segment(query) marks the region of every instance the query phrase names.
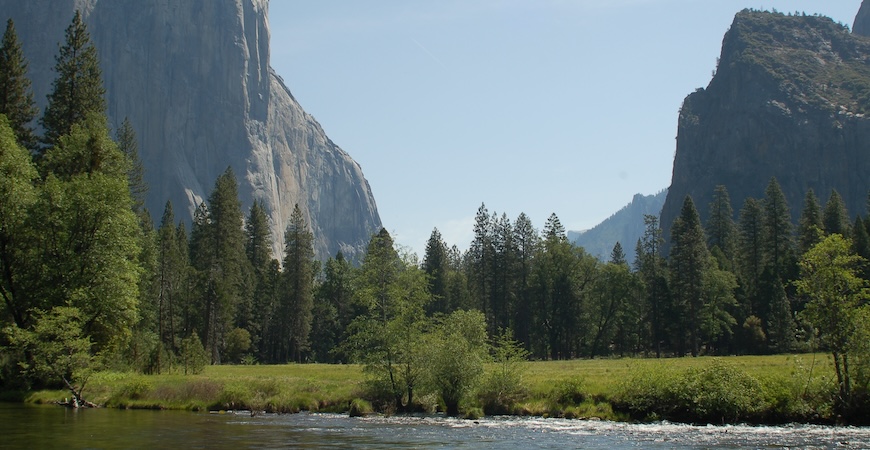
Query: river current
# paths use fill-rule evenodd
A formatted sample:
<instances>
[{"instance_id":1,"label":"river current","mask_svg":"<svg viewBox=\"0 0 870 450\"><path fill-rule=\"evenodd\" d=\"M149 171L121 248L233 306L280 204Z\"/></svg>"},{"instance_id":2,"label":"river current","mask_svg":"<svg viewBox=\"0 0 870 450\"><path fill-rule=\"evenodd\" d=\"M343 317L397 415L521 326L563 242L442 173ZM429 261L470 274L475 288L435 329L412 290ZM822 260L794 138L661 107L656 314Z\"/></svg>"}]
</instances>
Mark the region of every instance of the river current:
<instances>
[{"instance_id":1,"label":"river current","mask_svg":"<svg viewBox=\"0 0 870 450\"><path fill-rule=\"evenodd\" d=\"M0 448L224 448L231 449L254 448L414 448L475 449L479 448L518 449L584 448L595 449L651 448L655 449L818 448L870 448L870 428L803 425L773 426L696 426L669 423L635 424L579 420L505 417L490 418L474 421L433 416L351 418L345 415L304 413L281 415L266 414L253 417L248 413L198 413L171 411L129 411L106 409L76 411L54 406L31 406L0 404Z\"/></svg>"}]
</instances>

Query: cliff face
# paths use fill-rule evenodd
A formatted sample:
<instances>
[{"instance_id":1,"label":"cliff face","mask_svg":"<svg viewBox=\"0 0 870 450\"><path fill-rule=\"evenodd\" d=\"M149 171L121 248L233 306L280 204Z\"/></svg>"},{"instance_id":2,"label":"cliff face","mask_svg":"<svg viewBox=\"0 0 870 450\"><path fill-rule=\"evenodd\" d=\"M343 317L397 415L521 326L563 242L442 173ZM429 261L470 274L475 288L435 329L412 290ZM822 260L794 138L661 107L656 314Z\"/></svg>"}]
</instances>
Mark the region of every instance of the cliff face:
<instances>
[{"instance_id":1,"label":"cliff face","mask_svg":"<svg viewBox=\"0 0 870 450\"><path fill-rule=\"evenodd\" d=\"M314 233L316 255L322 259L340 250L351 259L361 254L371 235L381 226L374 199L358 164L330 140L316 121L301 108L277 74L269 66L268 0L27 0L0 0L0 9L13 18L29 64L35 95L42 108L55 75L52 70L57 46L76 9L81 9L102 63L110 124L117 126L128 116L136 131L150 190L145 204L158 221L166 201L171 199L177 214L190 218L197 204L207 198L218 175L231 165L237 176L243 206L246 210L255 198L264 201L271 220L275 255L279 260L283 250L283 234L295 203L299 204Z\"/></svg>"},{"instance_id":2,"label":"cliff face","mask_svg":"<svg viewBox=\"0 0 870 450\"><path fill-rule=\"evenodd\" d=\"M692 196L704 221L715 186L721 184L727 187L736 215L747 197L762 198L770 177L776 177L788 200L794 221L799 217L806 189L812 188L824 204L833 188L841 194L851 214L864 214L870 181L870 119L864 115L870 112L870 39L855 35L828 18L812 16L788 16L776 13L744 11L738 14L724 38L718 71L706 89L700 89L686 97L680 112L676 152L671 186L663 208L661 220L666 238L686 195Z\"/></svg>"}]
</instances>

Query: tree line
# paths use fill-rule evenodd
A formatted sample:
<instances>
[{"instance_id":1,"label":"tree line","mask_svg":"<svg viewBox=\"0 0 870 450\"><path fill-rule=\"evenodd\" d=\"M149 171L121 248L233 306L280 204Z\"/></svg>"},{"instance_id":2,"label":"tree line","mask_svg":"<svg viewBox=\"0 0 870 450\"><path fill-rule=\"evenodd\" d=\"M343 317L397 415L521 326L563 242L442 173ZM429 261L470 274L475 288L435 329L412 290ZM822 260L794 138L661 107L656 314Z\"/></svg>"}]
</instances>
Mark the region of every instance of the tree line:
<instances>
[{"instance_id":1,"label":"tree line","mask_svg":"<svg viewBox=\"0 0 870 450\"><path fill-rule=\"evenodd\" d=\"M189 232L168 201L158 225L143 206L146 189L134 130L127 120L110 136L98 57L78 12L67 31L56 59L56 78L41 119L42 136L31 127L38 114L26 75L27 65L10 19L0 49L0 294L3 298L0 373L2 386L30 386L61 381L79 392L91 367L130 368L149 373L200 371L205 363L363 362L398 406L413 404L414 388L434 372L442 397L459 399L469 383L454 375L478 373L461 361L485 361L490 351L543 359L593 358L603 356L667 356L769 353L831 349L843 397L849 397L864 355L860 345L870 257L870 219L857 217L853 222L835 190L822 208L813 191L808 191L798 226L791 225L789 207L775 178L770 181L762 199L747 198L735 219L726 187L718 186L705 224L688 196L670 234L668 254L657 215L644 216L645 233L635 244L636 260L630 268L621 243L615 244L609 261L603 263L570 242L556 214L550 215L540 233L524 213L513 220L480 206L475 219L473 240L467 252L447 244L436 228L429 238L422 260L398 250L384 228L372 237L362 261L356 265L339 253L322 263L314 258L312 232L297 204L291 216L280 261L272 255L269 221L264 205L256 201L243 212L232 168L219 176L207 200L196 209Z\"/></svg>"}]
</instances>

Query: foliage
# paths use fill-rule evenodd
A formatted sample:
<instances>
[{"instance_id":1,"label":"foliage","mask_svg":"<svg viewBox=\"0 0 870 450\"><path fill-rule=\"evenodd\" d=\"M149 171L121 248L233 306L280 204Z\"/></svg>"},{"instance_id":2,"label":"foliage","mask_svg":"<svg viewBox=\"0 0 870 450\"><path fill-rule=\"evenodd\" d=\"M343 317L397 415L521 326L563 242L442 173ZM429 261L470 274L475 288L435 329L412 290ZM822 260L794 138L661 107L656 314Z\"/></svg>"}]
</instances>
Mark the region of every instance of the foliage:
<instances>
[{"instance_id":1,"label":"foliage","mask_svg":"<svg viewBox=\"0 0 870 450\"><path fill-rule=\"evenodd\" d=\"M429 372L430 382L435 388L445 405L445 414L454 416L459 413L459 406L477 386L483 374L485 364L489 359L485 319L480 311L466 311L458 310L445 317L430 337L427 355L429 359Z\"/></svg>"},{"instance_id":2,"label":"foliage","mask_svg":"<svg viewBox=\"0 0 870 450\"><path fill-rule=\"evenodd\" d=\"M57 76L53 83L44 114L40 122L45 131L43 141L49 147L56 145L61 137L69 133L74 125L92 114L104 116L106 109L101 71L96 50L90 40L90 35L78 9L65 34L65 42L60 48L54 69Z\"/></svg>"},{"instance_id":3,"label":"foliage","mask_svg":"<svg viewBox=\"0 0 870 450\"><path fill-rule=\"evenodd\" d=\"M209 362L209 356L196 333L192 333L189 337L181 340L179 357L184 374L197 374L201 373Z\"/></svg>"},{"instance_id":4,"label":"foliage","mask_svg":"<svg viewBox=\"0 0 870 450\"><path fill-rule=\"evenodd\" d=\"M858 345L862 345L859 331L867 325L859 321L867 316L861 312L867 306L863 305L870 296L867 287L867 282L857 275L857 264L863 260L850 252L851 243L839 234L831 234L809 250L800 261L801 277L795 284L799 293L808 297L809 302L801 315L815 327L820 338L830 351L833 358L838 387L838 406L845 409L852 406L853 394L853 368L850 369L850 361Z\"/></svg>"},{"instance_id":5,"label":"foliage","mask_svg":"<svg viewBox=\"0 0 870 450\"><path fill-rule=\"evenodd\" d=\"M60 383L72 393L74 407L86 405L82 393L98 361L93 354L91 341L84 333L84 319L81 311L73 307L56 307L48 312L38 316L32 329L24 329L16 327L8 327L5 331L8 339L15 352L21 355L18 363L27 378L40 385L53 385Z\"/></svg>"},{"instance_id":6,"label":"foliage","mask_svg":"<svg viewBox=\"0 0 870 450\"><path fill-rule=\"evenodd\" d=\"M526 371L525 362L529 354L522 346L520 342L513 340L511 331L503 329L493 340L491 347L493 355L493 363L478 392L478 398L486 414L509 414L513 412L516 404L528 395L528 389L523 379Z\"/></svg>"},{"instance_id":7,"label":"foliage","mask_svg":"<svg viewBox=\"0 0 870 450\"><path fill-rule=\"evenodd\" d=\"M25 58L11 18L7 20L7 25L0 46L0 114L6 115L18 143L29 150L36 150L36 137L30 124L36 116L38 110L35 105L30 81L27 77L28 64Z\"/></svg>"}]
</instances>

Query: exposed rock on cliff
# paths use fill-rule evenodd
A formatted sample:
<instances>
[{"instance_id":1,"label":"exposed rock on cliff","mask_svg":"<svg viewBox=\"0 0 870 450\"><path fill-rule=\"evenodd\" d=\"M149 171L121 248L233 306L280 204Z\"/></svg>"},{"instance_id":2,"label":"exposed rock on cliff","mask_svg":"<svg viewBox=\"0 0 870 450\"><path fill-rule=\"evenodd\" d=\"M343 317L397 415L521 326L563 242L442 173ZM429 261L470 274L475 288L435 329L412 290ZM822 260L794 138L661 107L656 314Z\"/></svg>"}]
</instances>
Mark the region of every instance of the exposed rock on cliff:
<instances>
[{"instance_id":1,"label":"exposed rock on cliff","mask_svg":"<svg viewBox=\"0 0 870 450\"><path fill-rule=\"evenodd\" d=\"M823 202L834 188L841 194L851 214L864 214L870 183L870 119L864 115L870 112L870 39L855 35L826 17L796 16L745 10L737 14L731 27L724 37L721 56L717 72L706 89L700 89L686 97L680 112L676 152L672 181L661 217L666 237L686 195L691 195L704 221L715 186L721 184L727 187L736 214L747 197L761 198L771 177L777 178L787 198L794 220L800 215L804 193L811 187Z\"/></svg>"},{"instance_id":2,"label":"exposed rock on cliff","mask_svg":"<svg viewBox=\"0 0 870 450\"><path fill-rule=\"evenodd\" d=\"M54 56L76 8L82 11L100 56L107 93L109 123L119 125L128 116L136 131L150 189L146 205L158 221L166 200L172 200L176 210L192 213L196 205L208 196L218 175L231 165L239 181L243 207L247 209L255 198L263 200L270 215L276 258L283 253L283 233L294 205L298 202L313 229L316 255L322 259L340 250L353 259L363 251L370 237L381 226L374 199L358 164L328 138L318 123L300 107L278 75L269 66L268 0L0 0L0 11L13 18L29 64L35 95L42 108L53 79Z\"/></svg>"}]
</instances>

